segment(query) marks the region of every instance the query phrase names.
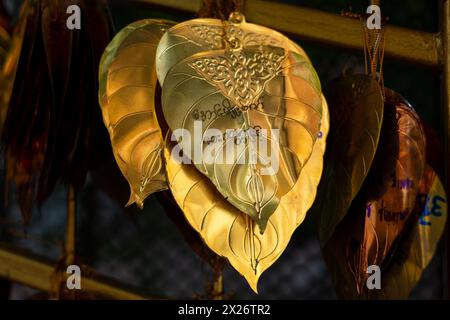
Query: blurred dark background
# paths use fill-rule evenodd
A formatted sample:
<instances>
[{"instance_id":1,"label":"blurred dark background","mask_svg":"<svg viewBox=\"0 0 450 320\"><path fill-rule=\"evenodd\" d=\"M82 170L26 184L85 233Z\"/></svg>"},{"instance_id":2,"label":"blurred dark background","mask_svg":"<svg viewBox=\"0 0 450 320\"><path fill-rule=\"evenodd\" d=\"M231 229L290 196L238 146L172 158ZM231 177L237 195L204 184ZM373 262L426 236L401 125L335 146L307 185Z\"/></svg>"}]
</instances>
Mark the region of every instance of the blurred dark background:
<instances>
[{"instance_id":1,"label":"blurred dark background","mask_svg":"<svg viewBox=\"0 0 450 320\"><path fill-rule=\"evenodd\" d=\"M78 253L84 262L95 268L97 273L107 275L136 288L149 295L179 298L202 297L211 278L211 269L187 245L154 196L148 198L142 211L135 208L123 209L125 203L119 204L102 191L89 176L86 186L78 196ZM260 279L260 297L253 294L243 278L230 267L226 268L224 280L226 298L255 298L332 299L336 298L329 276L322 258L311 218L307 219L294 234L289 246L281 257ZM21 216L11 191L8 207L0 211L0 240L34 252L54 260L60 257L65 225L66 191L61 185L40 210L36 211L29 226L25 228L20 224ZM385 85L401 94L408 99L424 121L434 128L441 137L445 137L440 115L440 75L437 71L395 60L385 59L384 72ZM438 1L410 0L406 1L382 1L382 13L389 18L389 24L433 32L438 32ZM362 70L364 66L363 53L348 51L296 39L309 55L321 79L325 92L329 81L342 73L344 69ZM124 0L111 2L108 9L115 33L131 22L144 18L164 18L179 21L194 18L192 14L165 10L142 3ZM440 299L446 296L446 284L444 262L444 249L442 244L435 257L425 272L421 281L411 295L411 299ZM306 0L302 1L288 0L283 2L338 13L351 10L356 13L364 13L369 1L345 0ZM27 287L14 284L9 298L20 299L32 296L36 291ZM21 0L3 0L3 4L13 21L17 16ZM112 163L105 164L105 170L117 170Z\"/></svg>"}]
</instances>

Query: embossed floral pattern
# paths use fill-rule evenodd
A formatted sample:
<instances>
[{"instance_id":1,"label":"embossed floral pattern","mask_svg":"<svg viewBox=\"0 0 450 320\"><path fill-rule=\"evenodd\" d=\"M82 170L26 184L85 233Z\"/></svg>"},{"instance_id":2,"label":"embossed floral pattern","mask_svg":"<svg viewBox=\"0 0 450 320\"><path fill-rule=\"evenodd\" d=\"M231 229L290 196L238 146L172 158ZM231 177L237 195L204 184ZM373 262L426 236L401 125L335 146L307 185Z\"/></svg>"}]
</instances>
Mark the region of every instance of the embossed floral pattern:
<instances>
[{"instance_id":1,"label":"embossed floral pattern","mask_svg":"<svg viewBox=\"0 0 450 320\"><path fill-rule=\"evenodd\" d=\"M207 81L219 87L226 96L241 108L256 102L263 90L265 84L273 78L281 68L282 63L286 57L284 50L279 50L278 52L270 51L264 51L248 52L244 51L232 52L226 52L224 55L215 57L204 57L194 61L190 66Z\"/></svg>"}]
</instances>

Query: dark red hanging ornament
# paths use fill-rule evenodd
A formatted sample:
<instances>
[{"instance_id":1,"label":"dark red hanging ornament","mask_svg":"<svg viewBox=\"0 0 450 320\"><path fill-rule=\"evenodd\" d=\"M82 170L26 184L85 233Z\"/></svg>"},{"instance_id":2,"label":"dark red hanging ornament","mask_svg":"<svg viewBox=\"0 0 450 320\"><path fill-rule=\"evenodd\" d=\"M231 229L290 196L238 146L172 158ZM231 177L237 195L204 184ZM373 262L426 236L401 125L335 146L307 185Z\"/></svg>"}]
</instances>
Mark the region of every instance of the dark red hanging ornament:
<instances>
[{"instance_id":1,"label":"dark red hanging ornament","mask_svg":"<svg viewBox=\"0 0 450 320\"><path fill-rule=\"evenodd\" d=\"M77 190L84 184L87 171L92 164L91 157L93 151L97 149L98 133L96 127L100 128L101 120L97 99L97 70L101 55L110 39L110 27L102 6L102 1L72 0L59 1L54 0L26 1L22 17L26 26L11 98L2 136L6 159L8 182L15 182L18 200L25 222L30 218L32 205L36 202L39 206L49 197L58 182L73 186ZM69 16L66 11L69 5L78 5L81 10L81 29L68 30L66 23Z\"/></svg>"}]
</instances>

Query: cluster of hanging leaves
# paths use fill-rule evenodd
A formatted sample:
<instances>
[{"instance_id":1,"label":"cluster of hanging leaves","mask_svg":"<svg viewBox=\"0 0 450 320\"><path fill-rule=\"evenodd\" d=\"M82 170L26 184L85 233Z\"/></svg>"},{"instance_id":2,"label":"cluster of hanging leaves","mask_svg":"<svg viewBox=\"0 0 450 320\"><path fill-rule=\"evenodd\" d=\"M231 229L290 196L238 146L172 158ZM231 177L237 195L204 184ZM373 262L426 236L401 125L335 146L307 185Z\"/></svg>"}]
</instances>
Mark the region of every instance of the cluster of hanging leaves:
<instances>
[{"instance_id":1,"label":"cluster of hanging leaves","mask_svg":"<svg viewBox=\"0 0 450 320\"><path fill-rule=\"evenodd\" d=\"M80 188L93 161L93 150L98 148L96 126L100 116L96 107L97 93L105 126L108 130L115 159L131 190L128 205L135 203L141 207L150 194L161 191L158 196L192 248L216 270L223 269L225 259L244 276L255 293L260 275L274 263L285 249L295 229L302 223L318 192L312 211L318 221L321 246L339 296L346 298L406 298L433 255L444 228L447 212L447 199L439 176L442 172L442 160L430 152L430 144L437 145L438 138L426 127L406 100L393 91L383 88L372 75L345 76L331 84L330 114L316 73L304 51L289 39L270 29L246 23L242 16L232 14L229 21L197 19L178 24L163 20L142 20L127 26L109 43L109 26L99 1L73 0L25 1L18 24L11 38L0 29L0 61L3 65L2 84L9 84L2 102L8 109L2 136L5 152L8 181L16 184L17 195L25 221L30 218L32 203L42 204L59 181ZM278 153L279 171L263 176L271 159L253 149L248 137L226 136L227 130L233 129L247 133L258 127L256 137L263 142L274 141L272 132L279 130L279 143L270 144L269 153ZM195 143L183 135L171 142L171 134L183 128L195 138L199 119L202 139L200 151L214 161L195 160ZM72 4L80 5L83 17L81 30L68 30L66 8ZM367 290L367 267L374 264L382 268L382 290ZM235 2L218 1L204 9L207 14L224 19L223 14L236 8ZM225 156L225 145L229 142L236 147L229 165L216 160ZM216 128L216 136L205 136L207 128ZM318 191L324 160L327 165ZM172 156L176 153L187 162L180 162ZM269 134L261 136L262 128Z\"/></svg>"},{"instance_id":2,"label":"cluster of hanging leaves","mask_svg":"<svg viewBox=\"0 0 450 320\"><path fill-rule=\"evenodd\" d=\"M130 204L134 202L141 206L149 194L169 187L172 195L163 192L165 204L178 204L190 225L214 254L224 257L244 276L256 292L259 275L270 266L284 250L294 230L303 220L315 197L316 189L321 177L328 126L328 110L315 72L302 49L284 37L260 26L209 19L200 19L177 24L167 21L146 20L132 24L120 32L107 49L102 60L100 75L100 99L105 124L109 131L116 160L131 189ZM445 224L446 200L442 185L425 156L425 133L414 110L402 97L390 90L384 90L372 75L353 75L335 81L330 92L332 133L327 141L326 167L316 203L312 210L319 220L319 236L325 257L340 296L348 298L398 298L407 296L432 256ZM181 128L195 136L195 120L203 120L201 151L211 152L212 159L221 156L226 142L225 129L247 129L255 125L265 129L280 129L283 137L276 150L280 154L281 172L266 180L255 173L260 171L236 158L231 165L202 161L182 162L172 157L175 150L183 160L193 160L194 142L183 135L170 142L171 133ZM366 286L368 265L380 265L384 274L381 291L369 292ZM225 141L215 144L213 137L203 137L205 130L214 127ZM262 55L269 72L249 67ZM192 247L209 262L214 257L200 246ZM264 79L263 86L253 80L259 76ZM155 72L162 87L162 97L156 79ZM252 150L244 149L243 155L252 155ZM188 241L198 240L188 236Z\"/></svg>"},{"instance_id":3,"label":"cluster of hanging leaves","mask_svg":"<svg viewBox=\"0 0 450 320\"><path fill-rule=\"evenodd\" d=\"M205 137L201 149L215 160L207 163L204 154L201 163L192 158L195 145L183 135L177 144L189 160L194 160L194 164L179 164L172 156L172 147L166 148L167 176L171 192L190 223L212 250L225 257L246 279L256 292L259 275L270 266L284 250L295 228L302 222L315 194L315 190L321 174L324 140L317 142L320 129L326 137L328 118L326 102L321 98L319 81L304 52L286 38L267 29L249 24L240 19L238 23L204 19L184 22L170 29L162 38L158 46L156 65L159 80L162 86L162 109L169 128L174 131L182 127L195 138L195 120L203 120L202 135L207 128L215 128L219 137L224 137L227 129L246 130L255 126L269 131L279 129L282 137L278 145L272 146L271 152L279 154L279 172L266 176L259 175L264 168L240 160L241 156L248 160L253 155L265 157L252 149L247 139L244 143L243 151L232 153L235 157L229 165L215 161L224 157L224 147L234 136L216 140ZM227 43L227 36L237 39L237 48L229 49L234 43ZM213 106L219 109L210 117L207 110Z\"/></svg>"},{"instance_id":4,"label":"cluster of hanging leaves","mask_svg":"<svg viewBox=\"0 0 450 320\"><path fill-rule=\"evenodd\" d=\"M445 225L447 209L444 189L431 164L437 162L427 156L425 131L417 114L408 102L398 94L388 89L383 90L371 76L346 76L333 83L329 94L332 126L326 158L330 161L319 189L319 196L314 208L319 216L319 231L324 256L338 294L342 298L366 299L383 298L406 298L414 286L433 255ZM372 264L381 267L381 290L369 290L367 284L369 274L368 269ZM358 107L362 110L360 115L356 114Z\"/></svg>"},{"instance_id":5,"label":"cluster of hanging leaves","mask_svg":"<svg viewBox=\"0 0 450 320\"><path fill-rule=\"evenodd\" d=\"M410 104L396 92L384 88L382 71L384 52L384 30L363 28L367 75L356 75L344 76L331 83L329 96L331 120L330 134L325 160L327 164L315 204L312 209L318 221L319 238L323 254L339 297L357 299L396 298L407 298L433 255L444 228L447 214L446 197L443 187L435 171L442 173L440 160L433 155L432 148L436 151L439 144L438 138L423 127L418 116ZM369 278L375 266L381 269L381 280L377 274Z\"/></svg>"},{"instance_id":6,"label":"cluster of hanging leaves","mask_svg":"<svg viewBox=\"0 0 450 320\"><path fill-rule=\"evenodd\" d=\"M165 30L173 26L175 22L163 20L143 20L131 24L120 31L106 48L101 60L99 70L99 100L105 125L109 132L114 155L117 165L128 182L131 193L128 205L135 203L141 208L147 196L158 191L157 198L163 205L167 214L177 227L194 252L211 265L212 269L219 271L224 267L225 261L221 259L205 245L198 235L186 221L180 209L169 192L164 191L167 187L162 151L163 145L163 135L168 131L161 114L157 114L158 109L162 114L160 102L160 88L157 82L155 66L156 47Z\"/></svg>"},{"instance_id":7,"label":"cluster of hanging leaves","mask_svg":"<svg viewBox=\"0 0 450 320\"><path fill-rule=\"evenodd\" d=\"M294 230L303 220L314 199L317 186L321 176L329 120L327 105L322 95L319 80L306 55L300 47L275 31L240 20L234 23L211 19L197 19L178 24L169 21L145 20L133 23L118 33L105 51L100 66L100 87L99 96L104 122L109 131L116 162L130 185L131 193L129 204L135 202L141 206L148 195L168 187L172 194L170 201L177 203L191 226L214 253L227 259L247 280L256 292L258 278L284 251ZM214 159L223 151L221 142L203 138L206 128L216 128L221 138L227 129L249 129L257 126L261 129L280 129L280 144L271 144L271 152L279 154L279 174L261 175L261 167L239 159L243 154L248 158L253 153L245 139L242 154L236 153L231 165L216 162L181 163L171 156L174 148L179 148L185 159L192 160L192 140L180 139L177 144L170 141L171 134L178 129L185 129L195 137L195 120L203 120L203 126L200 130L204 142L201 147L203 152L208 149L207 140ZM231 50L228 35L237 36L238 46ZM156 75L162 87L162 97L159 96Z\"/></svg>"},{"instance_id":8,"label":"cluster of hanging leaves","mask_svg":"<svg viewBox=\"0 0 450 320\"><path fill-rule=\"evenodd\" d=\"M91 160L90 156L96 145L95 123L102 120L97 105L97 70L101 55L109 40L109 24L104 13L101 1L67 0L62 1L50 0L36 1L24 1L19 26L23 31L21 44L16 47L18 51L18 62L2 137L5 152L8 182L15 182L18 200L25 221L29 220L33 203L41 205L49 196L58 182L69 184L78 189L83 185ZM70 30L66 25L68 17L66 10L71 5L78 5L81 9L82 21L81 29Z\"/></svg>"}]
</instances>

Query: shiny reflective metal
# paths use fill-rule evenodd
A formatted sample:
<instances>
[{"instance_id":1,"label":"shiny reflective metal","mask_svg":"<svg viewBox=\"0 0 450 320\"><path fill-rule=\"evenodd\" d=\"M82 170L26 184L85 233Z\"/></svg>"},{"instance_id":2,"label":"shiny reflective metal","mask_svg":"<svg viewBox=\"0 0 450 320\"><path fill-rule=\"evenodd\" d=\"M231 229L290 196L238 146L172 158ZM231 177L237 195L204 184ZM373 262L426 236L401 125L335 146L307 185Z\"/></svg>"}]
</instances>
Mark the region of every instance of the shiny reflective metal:
<instances>
[{"instance_id":1,"label":"shiny reflective metal","mask_svg":"<svg viewBox=\"0 0 450 320\"><path fill-rule=\"evenodd\" d=\"M159 81L162 85L162 105L165 118L172 132L181 129L187 130L191 138L178 140L184 155L191 159L197 169L208 177L222 195L239 210L247 214L258 224L260 232L264 232L269 217L275 212L281 200L294 186L311 155L321 128L321 121L323 109L320 82L316 73L305 53L289 39L270 29L246 23L242 15L234 12L226 22L214 19L197 19L188 21L171 28L162 38L157 50L157 69ZM261 133L257 135L258 143L257 148L247 136L240 147L236 141L236 136L227 136L227 131L232 129L246 133L253 129ZM215 129L220 139L210 142L210 137L206 133L208 129ZM195 135L197 121L201 121L200 137ZM200 147L202 155L198 159L194 151ZM206 152L214 161L204 161ZM261 145L266 145L268 152L262 152ZM274 153L277 162L274 166ZM270 174L263 173L271 170Z\"/></svg>"},{"instance_id":2,"label":"shiny reflective metal","mask_svg":"<svg viewBox=\"0 0 450 320\"><path fill-rule=\"evenodd\" d=\"M414 210L416 205L419 188L419 183L422 178L426 165L425 134L420 119L409 103L397 93L385 88L385 104L384 121L377 152L371 170L363 188L365 202L361 212L365 212L364 227L358 250L352 250L350 244L346 253L350 268L359 287L366 287L367 267L371 265L378 265L386 268L391 264L393 256L401 239L417 221L418 217ZM359 240L359 234L355 238Z\"/></svg>"},{"instance_id":3,"label":"shiny reflective metal","mask_svg":"<svg viewBox=\"0 0 450 320\"><path fill-rule=\"evenodd\" d=\"M250 217L236 208L222 196L208 178L202 174L191 164L177 163L171 156L171 149L169 145L165 150L167 177L170 189L176 201L183 211L187 219L193 228L198 231L205 242L212 250L221 256L226 257L232 266L245 277L252 289L256 292L259 276L274 263L286 248L294 231L303 221L315 198L323 167L323 158L329 126L329 120L328 107L323 97L322 127L321 125L322 135L315 144L311 155L292 189L281 199L278 207L268 220L266 231L262 234L257 225Z\"/></svg>"},{"instance_id":4,"label":"shiny reflective metal","mask_svg":"<svg viewBox=\"0 0 450 320\"><path fill-rule=\"evenodd\" d=\"M406 299L420 278L421 274L433 256L445 226L447 215L447 200L444 189L437 175L431 167L426 164L425 135L419 118L406 100L398 94L386 88L385 110L381 135L376 155L364 184L346 216L337 227L331 239L324 248L324 257L339 297L349 299ZM367 289L368 268L372 265L378 265L381 269L381 290L371 290Z\"/></svg>"},{"instance_id":5,"label":"shiny reflective metal","mask_svg":"<svg viewBox=\"0 0 450 320\"><path fill-rule=\"evenodd\" d=\"M245 23L245 18L235 13L227 23L212 19L191 20L171 28L173 22L149 20L134 23L120 32L106 50L101 63L99 96L105 124L109 131L116 161L129 183L132 192L129 203L137 202L140 206L150 193L169 187L175 199L191 225L214 252L224 257L244 276L256 292L259 276L276 261L286 247L294 231L304 219L315 198L317 187L321 177L329 122L328 107L321 91L318 77L302 49L282 35L269 29ZM171 131L182 127L192 132L194 120L203 120L203 125L223 130L255 128L281 131L280 138L270 151L278 153L280 164L279 171L274 175L261 176L258 165L245 163L236 169L235 158L231 165L214 163L206 165L180 163L172 157L172 150L178 143L187 150L186 141L171 142L167 137L163 147L161 127L166 127L166 121ZM166 29L169 29L158 47L157 65L160 79L165 79L162 90L163 122L158 124L156 116L155 93L156 84L155 61L156 45ZM219 26L227 34L217 49L212 41L217 36L209 33ZM164 146L165 159L160 155ZM168 39L179 41L168 44ZM191 30L186 36L184 28Z\"/></svg>"},{"instance_id":6,"label":"shiny reflective metal","mask_svg":"<svg viewBox=\"0 0 450 320\"><path fill-rule=\"evenodd\" d=\"M417 208L419 212L420 218L411 234L410 238L400 244L398 250L399 254L394 257L394 262L382 278L382 290L375 290L371 293L373 298L384 299L406 299L409 295L411 291L419 281L423 272L435 254L437 247L445 229L448 212L448 200L442 183L434 170L429 166L427 166L419 185L419 204Z\"/></svg>"},{"instance_id":7,"label":"shiny reflective metal","mask_svg":"<svg viewBox=\"0 0 450 320\"><path fill-rule=\"evenodd\" d=\"M419 219L413 212L415 205L420 182L426 165L425 140L425 133L418 116L409 103L397 93L385 88L386 97L385 102L385 116L378 149L374 159L375 180L371 182L379 184L367 191L366 215L364 237L361 246L364 257L368 264L386 265L390 263L390 255L395 248L396 241L406 232L407 225ZM368 267L364 266L364 275Z\"/></svg>"},{"instance_id":8,"label":"shiny reflective metal","mask_svg":"<svg viewBox=\"0 0 450 320\"><path fill-rule=\"evenodd\" d=\"M345 216L352 202L362 186L371 166L377 150L383 119L384 102L383 97L383 92L376 79L369 75L356 74L343 76L337 79L330 84L327 98L330 105L330 117L332 125L329 138L327 142L326 167L323 174L323 180L319 189L318 198L310 212L318 216L318 224L319 240L322 247L329 241L333 234L335 229Z\"/></svg>"},{"instance_id":9,"label":"shiny reflective metal","mask_svg":"<svg viewBox=\"0 0 450 320\"><path fill-rule=\"evenodd\" d=\"M231 13L229 21L223 21L216 19L206 18L189 20L178 24L172 28L162 37L157 50L157 73L160 84L163 85L166 75L173 66L182 60L191 56L197 53L214 50L219 50L228 49L237 50L244 47L259 46L269 46L283 48L289 51L296 52L310 61L303 49L294 42L282 34L272 29L255 24L247 23L244 16L240 13Z\"/></svg>"},{"instance_id":10,"label":"shiny reflective metal","mask_svg":"<svg viewBox=\"0 0 450 320\"><path fill-rule=\"evenodd\" d=\"M135 202L142 208L144 199L150 194L167 188L162 157L162 137L160 128L156 118L154 101L157 82L155 66L155 57L157 45L164 32L176 23L170 21L149 19L136 22L128 26L118 33L106 49L101 60L99 74L100 87L99 92L99 99L102 110L104 122L110 134L112 147L117 164L130 185L131 193L130 199L127 206Z\"/></svg>"},{"instance_id":11,"label":"shiny reflective metal","mask_svg":"<svg viewBox=\"0 0 450 320\"><path fill-rule=\"evenodd\" d=\"M411 227L398 244L392 258L392 263L381 271L381 290L369 290L365 287L358 291L356 283L345 257L349 244L346 240L351 230L341 224L337 229L333 237L324 248L324 257L339 298L348 299L407 299L412 290L420 279L422 273L428 265L435 253L438 243L444 232L448 213L448 200L442 183L437 175L431 167L427 166L419 184L419 188L416 206L414 212L419 215L419 219L415 220Z\"/></svg>"}]
</instances>

